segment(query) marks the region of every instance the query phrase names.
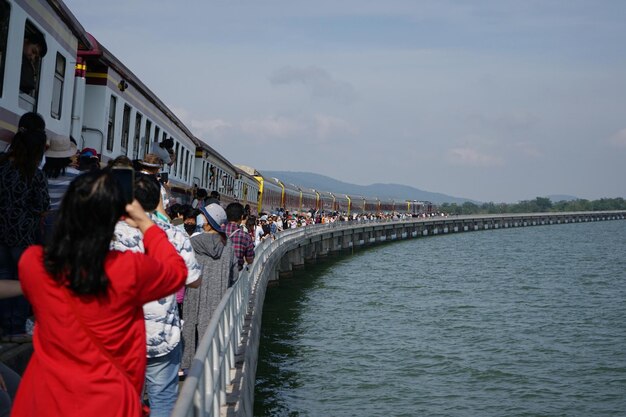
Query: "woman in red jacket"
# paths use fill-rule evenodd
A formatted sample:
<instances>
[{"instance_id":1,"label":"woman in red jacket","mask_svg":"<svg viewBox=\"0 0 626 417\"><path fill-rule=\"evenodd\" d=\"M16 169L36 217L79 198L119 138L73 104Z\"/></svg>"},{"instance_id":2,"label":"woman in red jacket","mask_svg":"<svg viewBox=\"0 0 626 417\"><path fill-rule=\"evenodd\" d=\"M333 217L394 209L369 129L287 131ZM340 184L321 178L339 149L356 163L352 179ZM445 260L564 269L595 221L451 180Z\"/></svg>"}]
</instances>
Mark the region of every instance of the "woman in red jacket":
<instances>
[{"instance_id":1,"label":"woman in red jacket","mask_svg":"<svg viewBox=\"0 0 626 417\"><path fill-rule=\"evenodd\" d=\"M133 417L143 415L140 397L145 375L145 335L142 305L149 301L161 298L174 292L183 285L187 272L185 264L162 231L153 224L137 201L126 205L121 189L109 170L84 173L71 183L60 207L57 224L49 244L45 246L33 246L26 250L19 263L19 277L24 293L33 306L36 322L33 340L34 352L22 379L13 407L13 416L108 416ZM124 213L132 223L142 231L146 254L108 251L115 224Z\"/></svg>"}]
</instances>

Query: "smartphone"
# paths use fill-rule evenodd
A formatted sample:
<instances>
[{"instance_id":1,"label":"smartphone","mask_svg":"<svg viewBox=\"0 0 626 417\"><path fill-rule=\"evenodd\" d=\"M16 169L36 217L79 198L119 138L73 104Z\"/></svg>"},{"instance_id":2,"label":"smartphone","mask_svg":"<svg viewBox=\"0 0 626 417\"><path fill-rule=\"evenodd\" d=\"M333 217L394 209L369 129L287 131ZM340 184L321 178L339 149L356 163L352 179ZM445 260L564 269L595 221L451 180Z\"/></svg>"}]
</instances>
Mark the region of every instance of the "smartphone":
<instances>
[{"instance_id":1,"label":"smartphone","mask_svg":"<svg viewBox=\"0 0 626 417\"><path fill-rule=\"evenodd\" d=\"M168 173L166 172L163 172L159 173L159 179L160 183L165 184L167 183L169 178L168 177Z\"/></svg>"},{"instance_id":2,"label":"smartphone","mask_svg":"<svg viewBox=\"0 0 626 417\"><path fill-rule=\"evenodd\" d=\"M123 193L124 201L128 204L132 203L134 199L134 170L129 167L121 167L113 167L111 170L112 174L116 179Z\"/></svg>"}]
</instances>

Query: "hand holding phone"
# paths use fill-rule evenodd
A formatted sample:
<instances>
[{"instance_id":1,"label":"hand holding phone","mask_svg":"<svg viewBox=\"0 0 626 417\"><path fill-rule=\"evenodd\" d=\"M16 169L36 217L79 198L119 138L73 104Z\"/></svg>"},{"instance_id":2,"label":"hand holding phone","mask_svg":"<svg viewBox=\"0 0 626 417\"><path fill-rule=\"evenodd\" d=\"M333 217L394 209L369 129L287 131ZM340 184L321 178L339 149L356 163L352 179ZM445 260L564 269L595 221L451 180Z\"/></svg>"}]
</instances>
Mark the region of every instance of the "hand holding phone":
<instances>
[{"instance_id":1,"label":"hand holding phone","mask_svg":"<svg viewBox=\"0 0 626 417\"><path fill-rule=\"evenodd\" d=\"M132 203L134 199L134 170L129 167L118 166L111 169L111 173L116 179L123 193L125 203L128 204Z\"/></svg>"}]
</instances>

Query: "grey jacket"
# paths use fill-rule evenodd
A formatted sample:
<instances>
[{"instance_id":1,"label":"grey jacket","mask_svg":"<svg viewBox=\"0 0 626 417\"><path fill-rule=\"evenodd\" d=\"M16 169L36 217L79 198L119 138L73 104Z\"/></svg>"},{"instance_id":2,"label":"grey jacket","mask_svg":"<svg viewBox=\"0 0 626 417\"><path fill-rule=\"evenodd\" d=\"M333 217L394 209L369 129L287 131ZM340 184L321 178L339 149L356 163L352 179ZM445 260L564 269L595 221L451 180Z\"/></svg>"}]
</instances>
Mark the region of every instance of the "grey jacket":
<instances>
[{"instance_id":1,"label":"grey jacket","mask_svg":"<svg viewBox=\"0 0 626 417\"><path fill-rule=\"evenodd\" d=\"M190 238L197 260L202 268L202 283L199 288L187 288L183 304L183 331L184 349L181 368L190 368L198 344L206 330L214 312L226 291L237 279L239 274L237 261L231 241L224 244L221 235L213 233L202 233Z\"/></svg>"}]
</instances>

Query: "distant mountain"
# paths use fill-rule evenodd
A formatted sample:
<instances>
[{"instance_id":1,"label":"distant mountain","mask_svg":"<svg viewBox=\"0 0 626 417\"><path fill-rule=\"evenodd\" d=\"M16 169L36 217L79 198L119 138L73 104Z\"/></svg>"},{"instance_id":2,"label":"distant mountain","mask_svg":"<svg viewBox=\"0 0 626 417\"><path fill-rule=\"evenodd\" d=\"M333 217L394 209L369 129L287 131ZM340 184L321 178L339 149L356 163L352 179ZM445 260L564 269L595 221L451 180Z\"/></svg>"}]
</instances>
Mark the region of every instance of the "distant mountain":
<instances>
[{"instance_id":1,"label":"distant mountain","mask_svg":"<svg viewBox=\"0 0 626 417\"><path fill-rule=\"evenodd\" d=\"M480 203L471 199L449 196L444 194L425 191L409 186L398 184L375 184L363 186L342 182L326 176L312 173L302 172L280 171L269 171L259 170L263 175L277 178L284 182L298 185L305 188L309 188L343 194L359 196L376 197L380 199L392 199L400 201L408 200L429 201L435 204L440 204L444 202L462 204L466 202Z\"/></svg>"}]
</instances>

